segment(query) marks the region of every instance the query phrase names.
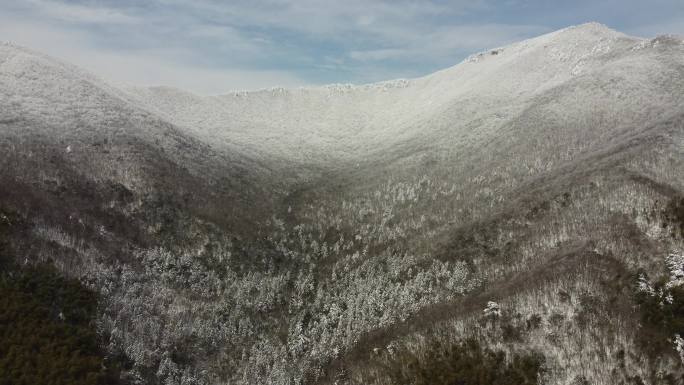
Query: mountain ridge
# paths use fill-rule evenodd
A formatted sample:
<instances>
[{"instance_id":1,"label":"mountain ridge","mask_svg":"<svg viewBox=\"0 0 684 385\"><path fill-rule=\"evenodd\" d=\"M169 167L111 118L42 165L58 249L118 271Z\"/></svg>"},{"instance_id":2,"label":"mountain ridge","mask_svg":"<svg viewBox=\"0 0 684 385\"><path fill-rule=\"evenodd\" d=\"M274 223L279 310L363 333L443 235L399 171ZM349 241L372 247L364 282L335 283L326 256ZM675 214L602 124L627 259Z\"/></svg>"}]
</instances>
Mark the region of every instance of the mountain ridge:
<instances>
[{"instance_id":1,"label":"mountain ridge","mask_svg":"<svg viewBox=\"0 0 684 385\"><path fill-rule=\"evenodd\" d=\"M333 162L343 160L344 153L352 153L352 157L366 156L367 150L357 151L366 143L369 148L386 148L382 142L392 143L396 138L410 139L414 135L408 128L420 126L426 120L440 114L439 109L452 109L453 103L458 103L463 111L470 102L477 111L488 111L482 104L500 104L514 96L528 98L573 79L572 71L580 71L578 65L610 53L610 47L606 40L615 41L620 51L626 51L640 44L643 40L633 39L594 24L564 30L510 46L507 50L512 51L494 55L483 63L464 62L454 67L417 79L399 81L400 87L385 89L384 83L356 87L335 87L304 89L290 91L279 89L273 91L209 97L188 96L191 100L176 104L171 100L162 106L156 105L159 110L173 111L170 118L180 125L198 127L212 140L220 142L222 133L226 130L235 138L243 131L265 130L259 140L265 141L274 138L283 148L271 145L281 157L296 151L297 143L305 143L304 152L308 157L333 156ZM583 45L580 54L556 51L548 53L547 42L554 39L574 41L579 38ZM539 65L540 70L524 65L518 65L520 75L513 74L505 63L514 60L520 61L520 52L534 62L539 62L539 55L552 65ZM333 128L321 124L330 118L340 121ZM296 125L311 127L310 131L300 133ZM528 75L544 72L544 79ZM288 116L288 111L296 111L296 120ZM490 72L498 76L505 76L500 80L493 80ZM242 140L240 146L257 147ZM532 84L542 88L526 90ZM346 106L350 97L357 101ZM332 149L329 143L343 147ZM500 116L517 114L504 112ZM270 122L276 122L281 126L275 127ZM233 117L239 117L240 121L235 122ZM471 88L478 91L471 95ZM274 111L261 117L268 110ZM322 111L316 115L310 111ZM358 135L358 140L349 139ZM557 68L564 68L565 74Z\"/></svg>"}]
</instances>

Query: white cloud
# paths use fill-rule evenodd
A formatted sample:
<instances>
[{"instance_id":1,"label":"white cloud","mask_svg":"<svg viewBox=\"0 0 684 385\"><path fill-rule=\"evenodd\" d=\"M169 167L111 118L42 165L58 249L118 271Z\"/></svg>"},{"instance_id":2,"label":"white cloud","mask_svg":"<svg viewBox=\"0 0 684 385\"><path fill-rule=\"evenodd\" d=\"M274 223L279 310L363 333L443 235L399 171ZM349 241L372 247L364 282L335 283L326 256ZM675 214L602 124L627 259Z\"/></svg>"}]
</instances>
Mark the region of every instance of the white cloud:
<instances>
[{"instance_id":1,"label":"white cloud","mask_svg":"<svg viewBox=\"0 0 684 385\"><path fill-rule=\"evenodd\" d=\"M228 3L211 0L197 0L192 4L192 9L199 9L211 19L236 26L256 26L260 28L270 28L303 34L305 38L337 44L347 51L338 54L358 62L394 61L398 63L422 63L426 62L456 64L454 59L475 51L502 45L550 31L551 29L534 25L487 24L466 24L449 21L477 10L493 10L486 0L453 0L444 2L399 0L395 1L371 0L348 0L343 2L332 0L270 0L246 2L237 1ZM187 6L180 0L159 0L166 4L173 4L180 7Z\"/></svg>"},{"instance_id":2,"label":"white cloud","mask_svg":"<svg viewBox=\"0 0 684 385\"><path fill-rule=\"evenodd\" d=\"M354 60L365 61L397 60L412 61L421 61L427 58L437 61L451 58L460 54L496 47L548 32L548 28L542 26L522 25L485 24L483 25L467 25L438 27L431 31L426 31L411 38L404 39L402 47L361 51L351 51L348 56Z\"/></svg>"},{"instance_id":3,"label":"white cloud","mask_svg":"<svg viewBox=\"0 0 684 385\"><path fill-rule=\"evenodd\" d=\"M630 29L627 32L635 36L651 38L663 34L674 34L684 36L684 17L667 20L663 20L660 22L652 24L641 25Z\"/></svg>"},{"instance_id":4,"label":"white cloud","mask_svg":"<svg viewBox=\"0 0 684 385\"><path fill-rule=\"evenodd\" d=\"M303 33L312 37L322 39L397 42L418 32L428 30L434 27L435 17L452 17L464 14L474 9L481 9L485 7L484 0L454 0L447 2L397 0L393 1L373 0L283 0L237 1L227 2L212 0L196 0L189 5L185 0L158 0L161 4L174 6L199 12L216 22L222 22L235 26L251 26L261 28L274 28Z\"/></svg>"},{"instance_id":5,"label":"white cloud","mask_svg":"<svg viewBox=\"0 0 684 385\"><path fill-rule=\"evenodd\" d=\"M92 5L87 6L48 0L25 0L27 5L31 6L33 11L54 19L71 22L95 24L129 24L142 22L140 18L129 15L119 10L102 6Z\"/></svg>"},{"instance_id":6,"label":"white cloud","mask_svg":"<svg viewBox=\"0 0 684 385\"><path fill-rule=\"evenodd\" d=\"M184 64L174 63L159 57L140 55L99 52L89 59L83 58L82 62L85 68L93 68L98 74L119 84L130 86L150 86L169 85L202 94L221 94L238 90L250 90L275 87L285 87L289 88L306 85L305 81L290 73L282 71L238 69L234 68L222 70L198 67L191 64Z\"/></svg>"},{"instance_id":7,"label":"white cloud","mask_svg":"<svg viewBox=\"0 0 684 385\"><path fill-rule=\"evenodd\" d=\"M293 74L285 71L261 70L252 70L241 68L211 68L192 60L193 53L180 49L158 49L141 51L133 50L111 49L92 46L89 34L80 30L6 17L0 14L0 39L9 41L36 50L77 65L114 84L145 86L162 85L172 86L203 94L217 94L237 90L266 88L275 86L292 87L305 85L308 83Z\"/></svg>"},{"instance_id":8,"label":"white cloud","mask_svg":"<svg viewBox=\"0 0 684 385\"><path fill-rule=\"evenodd\" d=\"M391 59L395 58L404 57L410 54L412 50L402 49L376 49L378 50L355 51L351 51L349 54L350 58L357 60L364 61L375 61Z\"/></svg>"},{"instance_id":9,"label":"white cloud","mask_svg":"<svg viewBox=\"0 0 684 385\"><path fill-rule=\"evenodd\" d=\"M294 86L316 82L302 80L327 78L332 82L350 82L386 80L393 76L410 77L455 64L468 54L547 32L546 28L537 26L498 24L464 24L472 12L495 11L489 4L491 0L345 0L238 0L230 1L208 0L103 0L77 3L66 0L26 0L21 7L0 1L0 39L11 39L20 44L67 60L117 82L148 84L166 84L204 93L214 93L240 88L258 88L270 86Z\"/></svg>"}]
</instances>

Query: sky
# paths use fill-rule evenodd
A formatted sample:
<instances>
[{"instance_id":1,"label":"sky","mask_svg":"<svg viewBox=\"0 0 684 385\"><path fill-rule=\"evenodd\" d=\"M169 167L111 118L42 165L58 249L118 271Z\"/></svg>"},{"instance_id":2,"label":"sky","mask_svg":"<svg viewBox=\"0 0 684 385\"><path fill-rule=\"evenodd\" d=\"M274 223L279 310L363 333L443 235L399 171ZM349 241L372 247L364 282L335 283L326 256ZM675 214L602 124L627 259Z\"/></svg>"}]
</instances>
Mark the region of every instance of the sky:
<instances>
[{"instance_id":1,"label":"sky","mask_svg":"<svg viewBox=\"0 0 684 385\"><path fill-rule=\"evenodd\" d=\"M201 94L213 94L274 87L294 87L336 83L365 83L392 79L417 77L457 64L468 55L585 22L596 21L630 35L652 37L661 34L684 34L684 0L424 0L58 0L0 0L0 41L9 41L78 65L115 84L146 86L163 85L181 88Z\"/></svg>"}]
</instances>

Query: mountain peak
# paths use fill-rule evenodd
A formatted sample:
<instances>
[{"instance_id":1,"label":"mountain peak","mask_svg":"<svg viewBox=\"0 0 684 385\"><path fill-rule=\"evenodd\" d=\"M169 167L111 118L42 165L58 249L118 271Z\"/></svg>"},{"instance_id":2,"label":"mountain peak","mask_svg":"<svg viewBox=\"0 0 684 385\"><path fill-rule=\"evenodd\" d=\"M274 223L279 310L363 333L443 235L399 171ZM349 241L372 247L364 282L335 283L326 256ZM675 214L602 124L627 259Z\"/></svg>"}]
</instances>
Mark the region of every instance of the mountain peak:
<instances>
[{"instance_id":1,"label":"mountain peak","mask_svg":"<svg viewBox=\"0 0 684 385\"><path fill-rule=\"evenodd\" d=\"M584 42L591 43L595 41L609 39L614 39L627 36L626 35L603 24L596 22L590 22L568 27L550 33L531 40L544 40L548 39L558 44L568 43L573 44Z\"/></svg>"},{"instance_id":2,"label":"mountain peak","mask_svg":"<svg viewBox=\"0 0 684 385\"><path fill-rule=\"evenodd\" d=\"M581 30L588 31L593 31L597 32L599 31L609 33L620 33L615 30L602 23L591 21L593 22L589 22L569 27L565 29Z\"/></svg>"}]
</instances>

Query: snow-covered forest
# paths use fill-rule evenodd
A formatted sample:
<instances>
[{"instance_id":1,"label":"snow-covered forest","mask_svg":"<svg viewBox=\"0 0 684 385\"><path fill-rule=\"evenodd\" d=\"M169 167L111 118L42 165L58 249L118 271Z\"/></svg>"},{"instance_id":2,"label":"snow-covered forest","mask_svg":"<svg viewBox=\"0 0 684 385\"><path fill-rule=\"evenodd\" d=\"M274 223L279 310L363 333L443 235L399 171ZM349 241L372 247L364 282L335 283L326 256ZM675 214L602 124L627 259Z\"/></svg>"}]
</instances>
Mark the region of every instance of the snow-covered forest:
<instances>
[{"instance_id":1,"label":"snow-covered forest","mask_svg":"<svg viewBox=\"0 0 684 385\"><path fill-rule=\"evenodd\" d=\"M12 344L0 347L0 370L20 372L26 353L21 348L23 315L46 318L49 326L70 337L62 350L40 350L64 358L60 365L78 367L70 383L195 385L224 384L437 384L471 383L542 384L684 384L684 39L677 37L635 38L592 22L474 55L458 65L421 78L370 84L238 92L219 96L200 96L172 88L117 88L69 64L11 44L0 45L0 289L9 312L0 321L0 340ZM72 354L73 336L88 330L88 348ZM35 297L34 313L23 313L20 302ZM31 273L52 285L44 289ZM53 338L46 346L62 346Z\"/></svg>"}]
</instances>

